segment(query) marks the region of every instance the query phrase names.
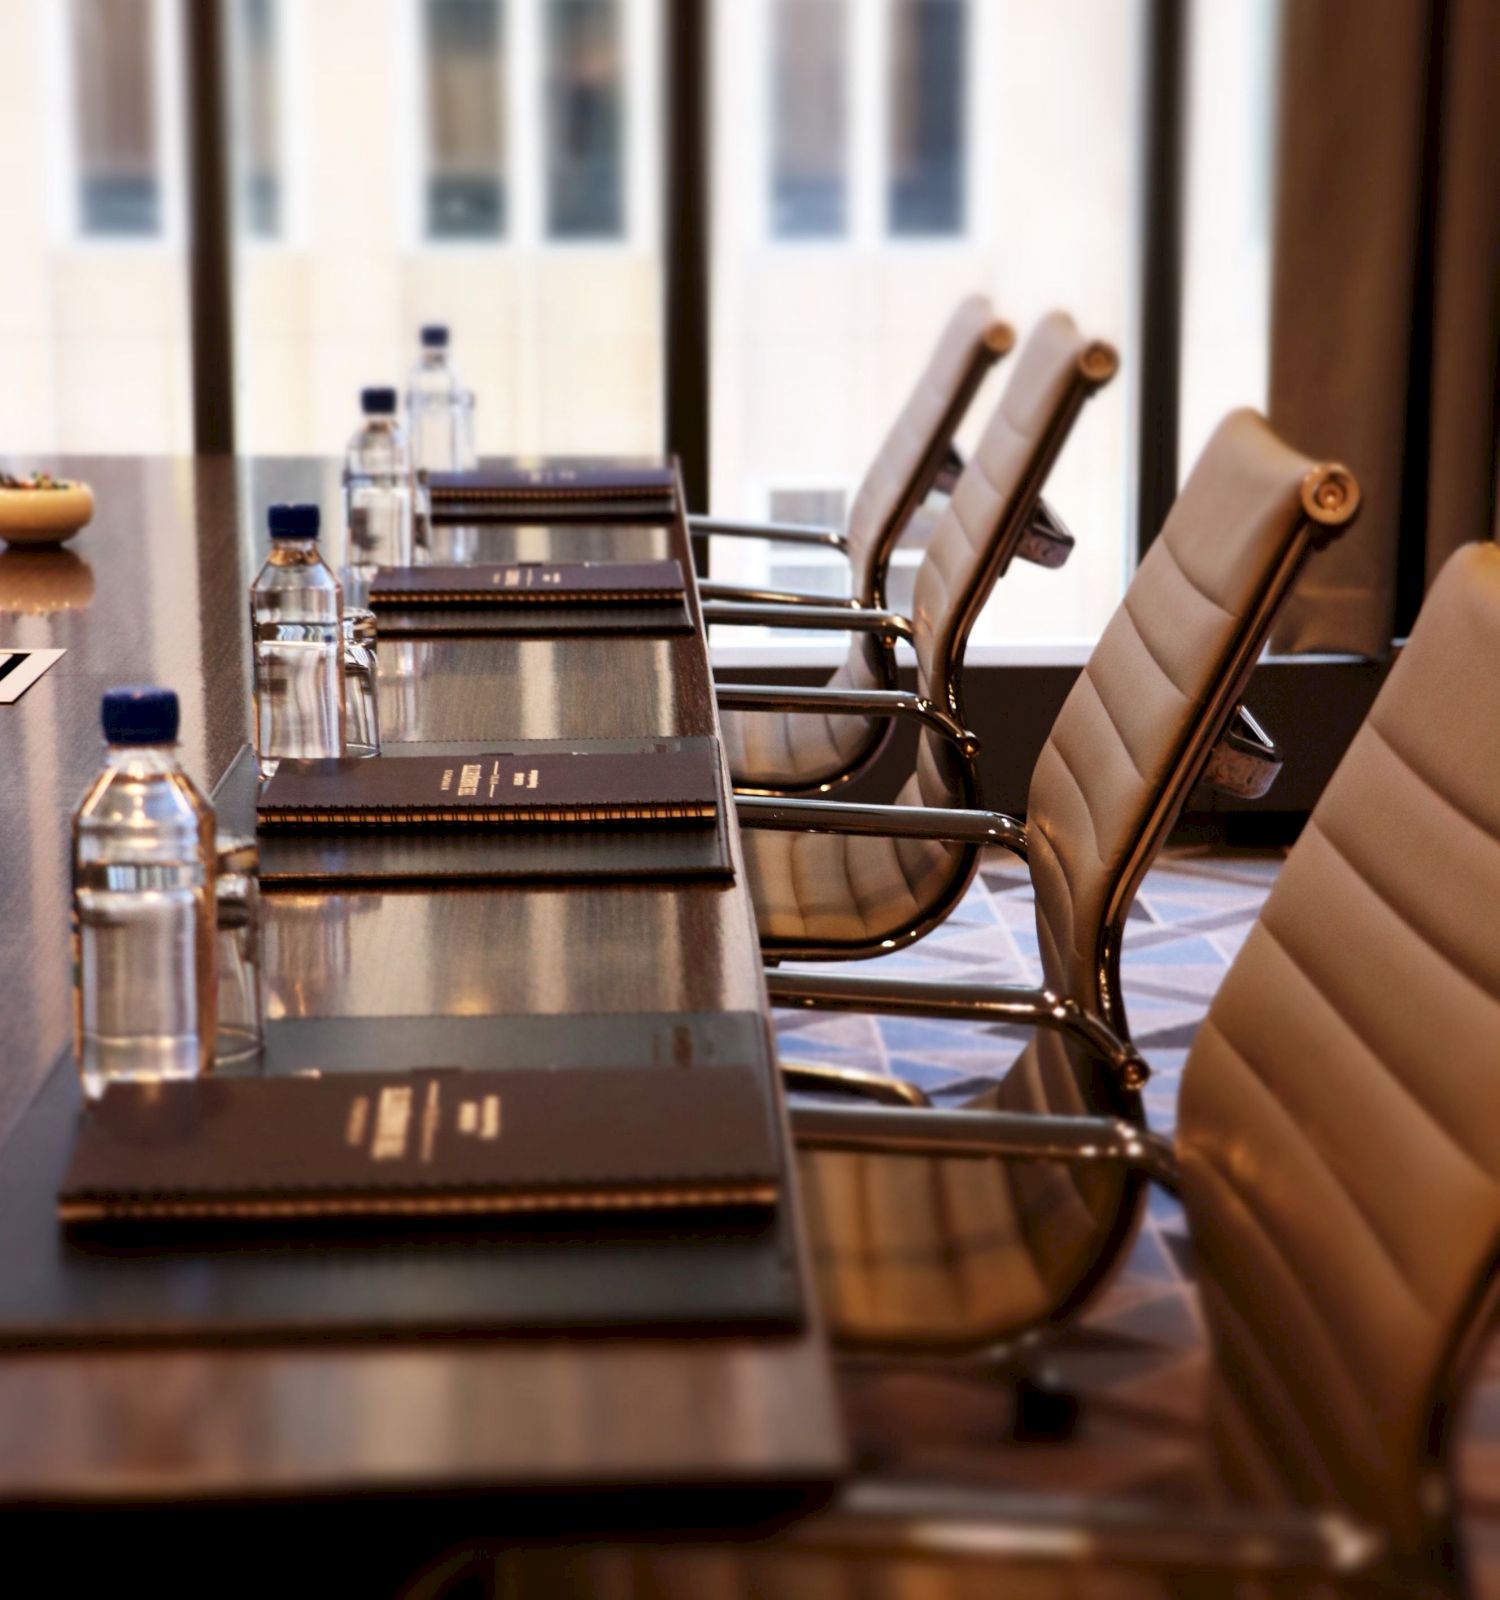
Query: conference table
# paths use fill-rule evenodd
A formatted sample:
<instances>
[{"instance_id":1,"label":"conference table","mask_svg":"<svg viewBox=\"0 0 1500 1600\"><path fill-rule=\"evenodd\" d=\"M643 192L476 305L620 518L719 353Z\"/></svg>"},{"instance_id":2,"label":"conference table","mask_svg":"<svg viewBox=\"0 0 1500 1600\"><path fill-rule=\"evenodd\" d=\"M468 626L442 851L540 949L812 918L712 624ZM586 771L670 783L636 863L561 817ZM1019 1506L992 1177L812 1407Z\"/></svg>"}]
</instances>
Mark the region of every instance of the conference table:
<instances>
[{"instance_id":1,"label":"conference table","mask_svg":"<svg viewBox=\"0 0 1500 1600\"><path fill-rule=\"evenodd\" d=\"M797 1327L532 1331L526 1337L267 1340L118 1346L0 1340L0 1509L27 1510L7 1526L35 1532L79 1511L169 1507L180 1521L224 1507L241 1517L367 1511L395 1546L542 1520L555 1527L746 1525L818 1501L845 1470L845 1444L797 1218L794 1161L786 1160L783 1207L806 1305ZM312 459L62 457L23 464L90 482L98 504L93 522L66 551L0 551L0 646L60 647L67 653L13 705L0 705L0 957L8 980L0 1038L0 1188L47 1076L70 1045L69 866L71 812L102 757L97 713L103 689L123 681L164 683L181 696L183 763L207 790L250 737L251 671L246 592L266 549L265 508L274 501L314 500L339 524L337 463ZM737 872L732 882L530 883L469 888L327 889L265 896L268 1004L272 1020L397 1019L620 1017L756 1013L765 1038L766 1088L787 1150L755 924L731 804L726 821ZM658 637L423 639L380 643L382 736L386 742L704 736L719 728L703 622L690 579L691 631ZM679 489L671 518L603 533L578 527L486 525L466 535L465 554L489 560L674 557L693 570ZM62 1249L54 1228L19 1232L14 1213L0 1216L0 1273Z\"/></svg>"}]
</instances>

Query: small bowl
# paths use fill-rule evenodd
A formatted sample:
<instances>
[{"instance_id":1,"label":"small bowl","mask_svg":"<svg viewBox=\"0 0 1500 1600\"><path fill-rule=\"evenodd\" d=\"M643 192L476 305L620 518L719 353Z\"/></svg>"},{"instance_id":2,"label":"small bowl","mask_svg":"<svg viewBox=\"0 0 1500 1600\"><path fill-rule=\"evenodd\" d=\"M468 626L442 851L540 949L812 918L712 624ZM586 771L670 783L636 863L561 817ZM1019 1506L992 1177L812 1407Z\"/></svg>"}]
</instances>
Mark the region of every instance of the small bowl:
<instances>
[{"instance_id":1,"label":"small bowl","mask_svg":"<svg viewBox=\"0 0 1500 1600\"><path fill-rule=\"evenodd\" d=\"M93 494L86 484L60 479L55 487L0 487L0 540L12 545L55 546L71 538L92 519L94 507Z\"/></svg>"}]
</instances>

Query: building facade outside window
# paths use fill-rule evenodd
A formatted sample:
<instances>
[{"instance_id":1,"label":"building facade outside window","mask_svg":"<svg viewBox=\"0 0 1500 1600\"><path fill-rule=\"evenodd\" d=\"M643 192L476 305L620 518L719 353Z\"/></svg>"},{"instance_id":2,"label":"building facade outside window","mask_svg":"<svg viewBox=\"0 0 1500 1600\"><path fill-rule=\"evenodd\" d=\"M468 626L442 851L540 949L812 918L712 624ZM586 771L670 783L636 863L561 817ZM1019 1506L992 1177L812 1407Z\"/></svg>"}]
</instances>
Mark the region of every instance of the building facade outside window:
<instances>
[{"instance_id":1,"label":"building facade outside window","mask_svg":"<svg viewBox=\"0 0 1500 1600\"><path fill-rule=\"evenodd\" d=\"M283 89L280 56L281 0L238 0L231 37L233 48L236 171L239 189L239 226L246 236L265 243L281 239L285 228L284 150L282 137Z\"/></svg>"},{"instance_id":2,"label":"building facade outside window","mask_svg":"<svg viewBox=\"0 0 1500 1600\"><path fill-rule=\"evenodd\" d=\"M772 233L779 239L841 238L848 228L848 8L843 0L775 0L773 18L774 37L769 63L772 138L770 180Z\"/></svg>"},{"instance_id":3,"label":"building facade outside window","mask_svg":"<svg viewBox=\"0 0 1500 1600\"><path fill-rule=\"evenodd\" d=\"M887 225L892 237L958 234L964 232L967 129L966 34L968 18L967 0L897 0L892 9L889 51Z\"/></svg>"},{"instance_id":4,"label":"building facade outside window","mask_svg":"<svg viewBox=\"0 0 1500 1600\"><path fill-rule=\"evenodd\" d=\"M71 20L76 208L79 234L94 238L152 238L163 232L163 203L160 142L157 112L156 16L153 0L71 0Z\"/></svg>"},{"instance_id":5,"label":"building facade outside window","mask_svg":"<svg viewBox=\"0 0 1500 1600\"><path fill-rule=\"evenodd\" d=\"M505 15L501 0L425 0L426 165L424 207L426 235L435 240L498 239L506 233L505 132Z\"/></svg>"},{"instance_id":6,"label":"building facade outside window","mask_svg":"<svg viewBox=\"0 0 1500 1600\"><path fill-rule=\"evenodd\" d=\"M616 0L552 0L546 15L546 106L547 232L555 239L608 239L622 236L625 225L625 143L621 15Z\"/></svg>"}]
</instances>

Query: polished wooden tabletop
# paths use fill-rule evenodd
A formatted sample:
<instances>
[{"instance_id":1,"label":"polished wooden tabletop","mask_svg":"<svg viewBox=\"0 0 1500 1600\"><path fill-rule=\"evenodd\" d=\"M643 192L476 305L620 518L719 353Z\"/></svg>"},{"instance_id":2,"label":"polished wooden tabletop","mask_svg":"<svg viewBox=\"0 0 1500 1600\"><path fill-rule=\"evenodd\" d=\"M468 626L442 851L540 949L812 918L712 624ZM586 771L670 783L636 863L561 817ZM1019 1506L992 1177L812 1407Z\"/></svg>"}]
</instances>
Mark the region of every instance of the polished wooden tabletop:
<instances>
[{"instance_id":1,"label":"polished wooden tabletop","mask_svg":"<svg viewBox=\"0 0 1500 1600\"><path fill-rule=\"evenodd\" d=\"M794 1335L519 1340L401 1347L160 1351L0 1359L0 1499L35 1503L332 1494L356 1490L830 1481L842 1467L842 1439L821 1332L814 1325ZM0 1132L13 1126L69 1036L68 890L70 813L99 762L98 699L111 683L151 680L177 688L183 707L182 756L191 774L209 788L248 737L250 666L245 592L264 551L264 507L275 500L318 499L337 523L337 468L331 461L73 458L25 463L91 482L99 509L73 553L0 552L0 645L62 646L68 654L14 705L0 707L0 957L9 981L0 1023ZM766 1010L753 914L741 877L735 884L667 883L270 897L266 919L271 1017ZM382 736L400 740L711 734L718 728L702 628L678 637L382 642ZM594 554L587 531L485 529L468 555L560 559ZM622 555L687 554L682 523L632 531Z\"/></svg>"}]
</instances>

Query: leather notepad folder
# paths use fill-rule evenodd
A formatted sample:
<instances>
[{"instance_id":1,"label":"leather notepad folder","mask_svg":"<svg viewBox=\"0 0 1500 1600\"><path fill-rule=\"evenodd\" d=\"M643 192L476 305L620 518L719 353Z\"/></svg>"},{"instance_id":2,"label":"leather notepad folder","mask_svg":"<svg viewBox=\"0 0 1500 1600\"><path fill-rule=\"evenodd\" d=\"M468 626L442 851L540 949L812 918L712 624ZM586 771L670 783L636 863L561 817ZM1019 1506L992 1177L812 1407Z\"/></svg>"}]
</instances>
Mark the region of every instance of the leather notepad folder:
<instances>
[{"instance_id":1,"label":"leather notepad folder","mask_svg":"<svg viewBox=\"0 0 1500 1600\"><path fill-rule=\"evenodd\" d=\"M428 474L428 488L433 515L446 518L487 513L506 515L533 508L549 515L615 513L633 508L658 512L672 509L677 481L671 467L574 466L554 465L534 468L514 467L462 472L435 472Z\"/></svg>"},{"instance_id":2,"label":"leather notepad folder","mask_svg":"<svg viewBox=\"0 0 1500 1600\"><path fill-rule=\"evenodd\" d=\"M621 606L680 602L684 593L683 574L675 559L632 563L598 562L443 565L381 568L370 586L370 603L374 608L463 607L533 607L551 605Z\"/></svg>"},{"instance_id":3,"label":"leather notepad folder","mask_svg":"<svg viewBox=\"0 0 1500 1600\"><path fill-rule=\"evenodd\" d=\"M566 750L497 751L473 754L283 761L258 798L257 825L263 828L421 827L550 828L581 826L712 826L718 815L717 753L711 742L630 753Z\"/></svg>"},{"instance_id":4,"label":"leather notepad folder","mask_svg":"<svg viewBox=\"0 0 1500 1600\"><path fill-rule=\"evenodd\" d=\"M151 1084L112 1084L82 1121L58 1201L58 1216L69 1228L175 1224L306 1226L329 1223L499 1221L587 1213L649 1213L774 1207L779 1193L778 1162L763 1085L752 1068L725 1065L699 1070L653 1067L475 1071L429 1068L406 1073L357 1073L332 1077L230 1078Z\"/></svg>"}]
</instances>

